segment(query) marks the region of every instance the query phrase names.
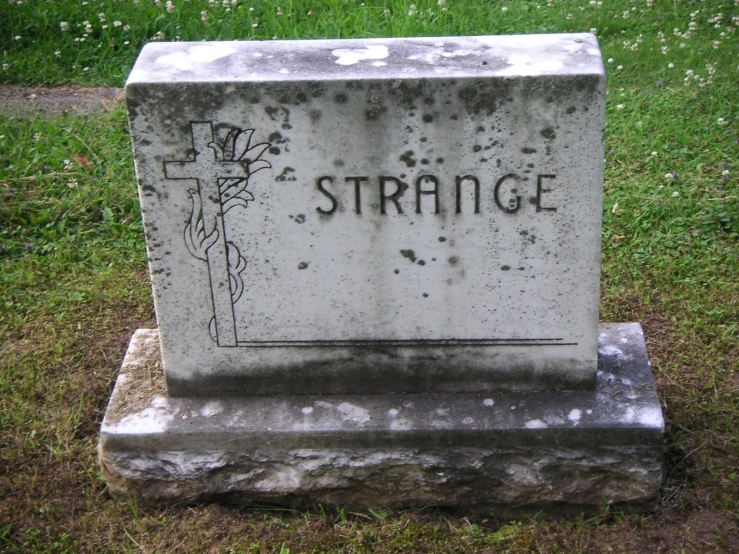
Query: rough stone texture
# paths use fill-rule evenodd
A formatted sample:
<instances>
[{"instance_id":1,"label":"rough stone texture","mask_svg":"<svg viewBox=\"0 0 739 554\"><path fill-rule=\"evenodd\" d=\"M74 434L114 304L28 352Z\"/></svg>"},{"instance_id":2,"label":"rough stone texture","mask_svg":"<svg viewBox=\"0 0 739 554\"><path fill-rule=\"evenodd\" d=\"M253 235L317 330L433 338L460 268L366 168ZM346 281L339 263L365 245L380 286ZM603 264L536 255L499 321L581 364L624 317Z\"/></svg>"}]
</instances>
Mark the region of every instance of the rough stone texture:
<instances>
[{"instance_id":1,"label":"rough stone texture","mask_svg":"<svg viewBox=\"0 0 739 554\"><path fill-rule=\"evenodd\" d=\"M167 397L163 389L156 330L139 330L133 337L102 426L99 457L110 492L119 497L131 496L150 501L194 500L225 496L247 502L303 505L310 502L359 508L387 506L453 506L461 508L548 506L601 506L605 503L652 507L661 481L663 420L640 326L634 323L600 325L598 381L596 392L519 392L471 394L351 395L248 397L220 399Z\"/></svg>"},{"instance_id":2,"label":"rough stone texture","mask_svg":"<svg viewBox=\"0 0 739 554\"><path fill-rule=\"evenodd\" d=\"M147 44L138 59L126 87L152 281L168 389L176 396L300 393L434 393L509 390L593 390L596 372L605 99L605 76L596 38L587 34L490 37Z\"/></svg>"}]
</instances>

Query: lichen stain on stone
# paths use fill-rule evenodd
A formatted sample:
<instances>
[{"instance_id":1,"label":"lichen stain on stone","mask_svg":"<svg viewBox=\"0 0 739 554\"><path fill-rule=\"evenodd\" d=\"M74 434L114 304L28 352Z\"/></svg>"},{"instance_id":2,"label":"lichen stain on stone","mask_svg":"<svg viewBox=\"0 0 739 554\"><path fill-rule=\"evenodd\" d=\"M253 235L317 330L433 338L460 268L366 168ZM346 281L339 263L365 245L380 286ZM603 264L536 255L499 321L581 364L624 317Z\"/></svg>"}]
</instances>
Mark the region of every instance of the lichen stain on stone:
<instances>
[{"instance_id":1,"label":"lichen stain on stone","mask_svg":"<svg viewBox=\"0 0 739 554\"><path fill-rule=\"evenodd\" d=\"M285 144L289 142L289 138L283 137L283 135L277 131L275 131L270 134L268 138L269 142L273 144Z\"/></svg>"},{"instance_id":2,"label":"lichen stain on stone","mask_svg":"<svg viewBox=\"0 0 739 554\"><path fill-rule=\"evenodd\" d=\"M409 259L412 263L416 262L417 258L413 249L403 249L399 252L404 258Z\"/></svg>"},{"instance_id":3,"label":"lichen stain on stone","mask_svg":"<svg viewBox=\"0 0 739 554\"><path fill-rule=\"evenodd\" d=\"M545 139L552 140L556 138L556 134L554 130L550 127L549 127L540 131L540 133Z\"/></svg>"},{"instance_id":4,"label":"lichen stain on stone","mask_svg":"<svg viewBox=\"0 0 739 554\"><path fill-rule=\"evenodd\" d=\"M407 167L411 168L416 166L417 161L414 157L414 153L411 149L402 154L399 158L400 161L404 162Z\"/></svg>"},{"instance_id":5,"label":"lichen stain on stone","mask_svg":"<svg viewBox=\"0 0 739 554\"><path fill-rule=\"evenodd\" d=\"M382 115L388 111L388 108L382 104L382 98L378 96L371 96L368 102L369 106L365 111L365 116L367 120L371 121L375 121L379 119Z\"/></svg>"},{"instance_id":6,"label":"lichen stain on stone","mask_svg":"<svg viewBox=\"0 0 739 554\"><path fill-rule=\"evenodd\" d=\"M275 178L275 181L279 182L292 181L296 181L296 177L293 174L295 173L295 169L291 167L285 167L280 175Z\"/></svg>"},{"instance_id":7,"label":"lichen stain on stone","mask_svg":"<svg viewBox=\"0 0 739 554\"><path fill-rule=\"evenodd\" d=\"M428 96L428 84L427 80L424 79L414 84L403 81L391 84L388 88L388 93L391 99L398 105L406 109L415 109L415 103L420 99Z\"/></svg>"},{"instance_id":8,"label":"lichen stain on stone","mask_svg":"<svg viewBox=\"0 0 739 554\"><path fill-rule=\"evenodd\" d=\"M458 89L458 97L463 102L468 113L478 115L482 112L489 116L497 110L499 102L508 95L510 85L503 80L487 81L477 80Z\"/></svg>"}]
</instances>

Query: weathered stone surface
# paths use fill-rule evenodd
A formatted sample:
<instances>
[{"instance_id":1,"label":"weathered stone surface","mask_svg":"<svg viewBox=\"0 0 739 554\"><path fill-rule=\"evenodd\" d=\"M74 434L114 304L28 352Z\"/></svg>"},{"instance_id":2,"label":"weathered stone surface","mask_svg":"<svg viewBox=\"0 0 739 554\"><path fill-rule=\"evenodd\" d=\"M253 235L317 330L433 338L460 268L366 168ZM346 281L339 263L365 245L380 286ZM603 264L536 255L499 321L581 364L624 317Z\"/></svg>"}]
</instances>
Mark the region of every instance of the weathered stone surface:
<instances>
[{"instance_id":1,"label":"weathered stone surface","mask_svg":"<svg viewBox=\"0 0 739 554\"><path fill-rule=\"evenodd\" d=\"M248 397L219 399L166 397L162 381L156 330L138 330L132 340L101 429L100 460L111 494L153 501L205 499L224 495L255 503L303 504L311 502L351 507L410 506L455 506L459 508L514 507L553 505L600 506L604 503L649 506L655 500L661 479L663 419L639 324L601 324L597 389L593 392L520 392L469 394L351 395Z\"/></svg>"},{"instance_id":2,"label":"weathered stone surface","mask_svg":"<svg viewBox=\"0 0 739 554\"><path fill-rule=\"evenodd\" d=\"M172 395L467 392L505 390L593 390L596 372L605 99L605 77L596 38L587 34L490 37L148 44L142 51L126 87L154 294L168 388Z\"/></svg>"}]
</instances>

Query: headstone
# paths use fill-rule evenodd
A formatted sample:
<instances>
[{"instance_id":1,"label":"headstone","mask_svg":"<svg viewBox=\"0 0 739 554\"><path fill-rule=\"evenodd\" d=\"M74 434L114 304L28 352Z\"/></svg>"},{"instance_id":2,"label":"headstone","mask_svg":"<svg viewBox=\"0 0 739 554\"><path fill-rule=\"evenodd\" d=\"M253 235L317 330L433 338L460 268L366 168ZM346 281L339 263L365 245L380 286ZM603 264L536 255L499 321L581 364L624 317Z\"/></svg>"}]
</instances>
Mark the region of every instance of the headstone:
<instances>
[{"instance_id":1,"label":"headstone","mask_svg":"<svg viewBox=\"0 0 739 554\"><path fill-rule=\"evenodd\" d=\"M362 506L374 503L460 505L568 503L597 505L605 494L614 502L644 503L654 498L661 473L662 418L640 330L635 324L605 327L598 324L605 78L598 42L591 34L490 37L149 44L142 50L126 88L158 328L135 335L102 429L101 460L112 492L162 498L197 498L233 491L256 501L290 498ZM167 393L140 371L161 361ZM571 477L573 467L588 471L588 478Z\"/></svg>"}]
</instances>

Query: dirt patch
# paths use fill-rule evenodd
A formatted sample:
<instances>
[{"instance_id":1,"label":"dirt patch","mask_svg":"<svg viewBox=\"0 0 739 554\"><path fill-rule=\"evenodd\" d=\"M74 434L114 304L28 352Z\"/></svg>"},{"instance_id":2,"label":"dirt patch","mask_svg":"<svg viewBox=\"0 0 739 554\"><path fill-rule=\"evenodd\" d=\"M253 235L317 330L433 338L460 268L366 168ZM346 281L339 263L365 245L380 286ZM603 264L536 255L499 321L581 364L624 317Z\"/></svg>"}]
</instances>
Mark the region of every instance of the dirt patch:
<instances>
[{"instance_id":1,"label":"dirt patch","mask_svg":"<svg viewBox=\"0 0 739 554\"><path fill-rule=\"evenodd\" d=\"M59 115L66 113L89 114L108 111L125 99L124 89L110 87L96 87L66 86L44 87L25 87L14 85L0 85L0 113L5 113L13 115L30 116L36 113L41 113Z\"/></svg>"}]
</instances>

